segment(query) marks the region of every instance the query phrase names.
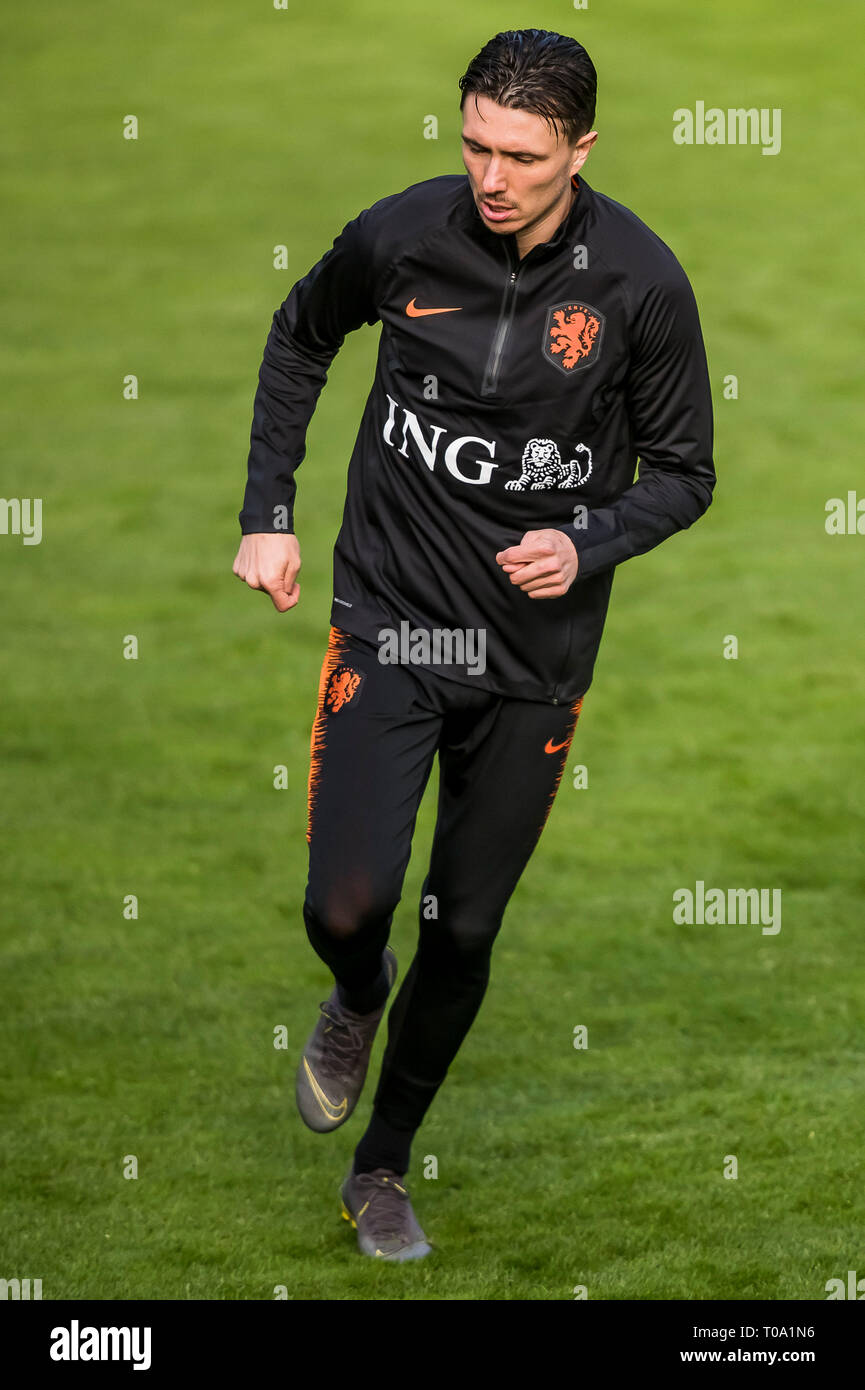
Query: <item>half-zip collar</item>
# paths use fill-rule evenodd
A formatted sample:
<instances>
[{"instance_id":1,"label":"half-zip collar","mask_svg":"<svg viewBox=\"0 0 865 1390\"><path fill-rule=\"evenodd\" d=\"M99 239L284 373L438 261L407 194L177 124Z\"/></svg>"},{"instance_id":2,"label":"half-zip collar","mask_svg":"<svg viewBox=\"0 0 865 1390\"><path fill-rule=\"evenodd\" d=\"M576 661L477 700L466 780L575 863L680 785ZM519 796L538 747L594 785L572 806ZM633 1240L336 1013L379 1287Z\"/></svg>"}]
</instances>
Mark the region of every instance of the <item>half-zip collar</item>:
<instances>
[{"instance_id":1,"label":"half-zip collar","mask_svg":"<svg viewBox=\"0 0 865 1390\"><path fill-rule=\"evenodd\" d=\"M470 183L466 175L467 198L470 205L466 230L495 254L497 247L504 243L511 267L516 268L530 258L537 262L557 255L575 233L585 216L590 186L573 174L571 181L576 193L572 206L549 240L535 245L521 260L518 256L516 234L498 234L490 230L485 224L475 202Z\"/></svg>"},{"instance_id":2,"label":"half-zip collar","mask_svg":"<svg viewBox=\"0 0 865 1390\"><path fill-rule=\"evenodd\" d=\"M572 181L577 191L576 196L568 215L558 227L548 242L536 244L523 258L519 257L515 233L494 239L503 243L508 263L497 324L487 358L481 390L482 399L498 394L504 351L514 322L518 281L528 261L538 262L558 254L562 246L566 244L576 223L575 211L580 198L580 191L576 176L572 176ZM480 216L475 206L476 216L485 232Z\"/></svg>"}]
</instances>

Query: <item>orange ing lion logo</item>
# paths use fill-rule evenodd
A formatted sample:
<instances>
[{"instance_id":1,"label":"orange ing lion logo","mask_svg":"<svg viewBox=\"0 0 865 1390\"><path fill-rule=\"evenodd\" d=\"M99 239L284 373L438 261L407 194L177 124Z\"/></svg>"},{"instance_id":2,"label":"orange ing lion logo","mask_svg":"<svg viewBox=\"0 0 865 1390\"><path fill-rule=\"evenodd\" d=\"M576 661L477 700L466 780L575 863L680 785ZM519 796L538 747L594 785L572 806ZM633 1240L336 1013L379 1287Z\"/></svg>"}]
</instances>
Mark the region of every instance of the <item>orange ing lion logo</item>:
<instances>
[{"instance_id":1,"label":"orange ing lion logo","mask_svg":"<svg viewBox=\"0 0 865 1390\"><path fill-rule=\"evenodd\" d=\"M356 694L361 684L362 674L345 665L340 665L332 673L329 680L324 701L325 707L335 713L349 703Z\"/></svg>"},{"instance_id":2,"label":"orange ing lion logo","mask_svg":"<svg viewBox=\"0 0 865 1390\"><path fill-rule=\"evenodd\" d=\"M590 354L600 327L599 320L592 314L588 314L581 308L566 317L565 311L559 310L554 315L551 331L551 350L556 354L564 353L561 364L568 368L575 366L577 362Z\"/></svg>"}]
</instances>

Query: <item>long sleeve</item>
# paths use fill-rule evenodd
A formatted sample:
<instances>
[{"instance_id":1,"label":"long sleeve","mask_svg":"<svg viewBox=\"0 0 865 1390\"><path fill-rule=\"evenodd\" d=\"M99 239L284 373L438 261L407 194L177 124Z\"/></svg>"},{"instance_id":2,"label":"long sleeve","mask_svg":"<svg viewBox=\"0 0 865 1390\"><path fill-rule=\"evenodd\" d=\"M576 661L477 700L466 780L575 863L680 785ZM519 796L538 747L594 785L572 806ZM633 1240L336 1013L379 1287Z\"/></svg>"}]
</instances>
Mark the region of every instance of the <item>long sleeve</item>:
<instances>
[{"instance_id":1,"label":"long sleeve","mask_svg":"<svg viewBox=\"0 0 865 1390\"><path fill-rule=\"evenodd\" d=\"M347 333L366 323L374 324L378 317L374 301L374 275L367 210L346 225L329 250L293 288L274 316L264 351L253 408L247 482L240 522L242 534L293 530L293 515L296 487L293 473L304 458L307 428L329 368Z\"/></svg>"},{"instance_id":2,"label":"long sleeve","mask_svg":"<svg viewBox=\"0 0 865 1390\"><path fill-rule=\"evenodd\" d=\"M636 312L631 337L631 361L624 386L633 447L639 459L638 479L613 503L589 511L581 528L572 521L559 527L574 544L579 556L578 582L634 556L643 554L679 530L691 526L710 506L716 478L713 460L713 411L705 351L694 294L685 274L671 255L668 271L651 285Z\"/></svg>"}]
</instances>

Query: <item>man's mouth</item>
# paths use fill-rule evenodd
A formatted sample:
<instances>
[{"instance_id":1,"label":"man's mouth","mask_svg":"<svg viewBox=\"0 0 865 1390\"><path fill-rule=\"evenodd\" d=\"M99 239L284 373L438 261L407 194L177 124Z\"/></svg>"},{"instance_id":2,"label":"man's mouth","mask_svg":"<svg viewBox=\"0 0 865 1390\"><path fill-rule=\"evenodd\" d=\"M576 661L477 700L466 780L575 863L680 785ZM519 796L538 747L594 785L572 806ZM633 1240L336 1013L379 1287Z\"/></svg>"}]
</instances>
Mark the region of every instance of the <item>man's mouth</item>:
<instances>
[{"instance_id":1,"label":"man's mouth","mask_svg":"<svg viewBox=\"0 0 865 1390\"><path fill-rule=\"evenodd\" d=\"M505 205L500 205L481 199L481 208L484 213L493 220L503 220L509 216L514 210L513 208Z\"/></svg>"}]
</instances>

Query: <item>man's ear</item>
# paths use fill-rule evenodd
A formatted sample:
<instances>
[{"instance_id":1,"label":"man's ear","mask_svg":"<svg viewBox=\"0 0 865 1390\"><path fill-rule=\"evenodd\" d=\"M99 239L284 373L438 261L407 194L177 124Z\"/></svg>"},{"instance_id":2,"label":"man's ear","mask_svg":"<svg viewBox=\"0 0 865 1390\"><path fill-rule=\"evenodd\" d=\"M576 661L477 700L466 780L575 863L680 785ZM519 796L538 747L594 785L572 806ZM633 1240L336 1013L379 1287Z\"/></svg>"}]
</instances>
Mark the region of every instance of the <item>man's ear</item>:
<instances>
[{"instance_id":1,"label":"man's ear","mask_svg":"<svg viewBox=\"0 0 865 1390\"><path fill-rule=\"evenodd\" d=\"M577 173L582 167L586 160L597 139L598 134L597 130L589 132L578 141L571 167L571 174Z\"/></svg>"}]
</instances>

